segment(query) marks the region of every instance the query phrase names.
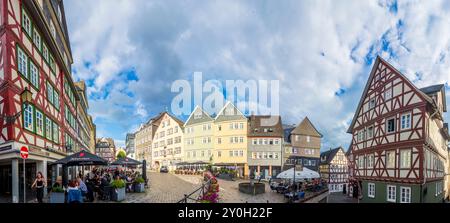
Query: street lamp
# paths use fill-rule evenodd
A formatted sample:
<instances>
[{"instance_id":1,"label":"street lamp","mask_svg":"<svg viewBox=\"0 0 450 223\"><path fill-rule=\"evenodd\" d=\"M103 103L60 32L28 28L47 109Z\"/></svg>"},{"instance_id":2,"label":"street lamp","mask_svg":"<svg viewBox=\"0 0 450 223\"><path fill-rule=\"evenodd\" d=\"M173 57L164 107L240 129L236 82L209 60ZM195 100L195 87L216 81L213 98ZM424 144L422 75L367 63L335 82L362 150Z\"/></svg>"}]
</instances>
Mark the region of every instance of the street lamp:
<instances>
[{"instance_id":1,"label":"street lamp","mask_svg":"<svg viewBox=\"0 0 450 223\"><path fill-rule=\"evenodd\" d=\"M28 88L25 88L23 92L20 94L22 102L25 106L27 109L28 105L28 104L32 103L32 95L31 91L28 90ZM22 113L23 109L22 108L19 112L14 115L10 116L5 115L1 115L0 117L6 121L6 124L11 124L15 122L20 116Z\"/></svg>"}]
</instances>

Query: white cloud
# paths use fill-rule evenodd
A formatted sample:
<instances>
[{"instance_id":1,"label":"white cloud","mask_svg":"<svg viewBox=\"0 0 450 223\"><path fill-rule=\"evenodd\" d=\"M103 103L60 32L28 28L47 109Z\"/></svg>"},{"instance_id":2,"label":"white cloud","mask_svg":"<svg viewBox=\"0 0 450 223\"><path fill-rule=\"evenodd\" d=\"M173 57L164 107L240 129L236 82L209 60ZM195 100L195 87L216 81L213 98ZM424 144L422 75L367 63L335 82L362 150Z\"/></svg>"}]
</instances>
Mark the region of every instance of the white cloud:
<instances>
[{"instance_id":1,"label":"white cloud","mask_svg":"<svg viewBox=\"0 0 450 223\"><path fill-rule=\"evenodd\" d=\"M99 0L94 4L86 0L65 0L75 61L76 78L93 80L94 85L89 88L93 94L107 90L110 94L105 98L96 98L91 102L92 112L107 123L117 122L129 129L142 121L145 116L152 116L171 104L170 86L173 80L189 77L195 71L202 71L205 79L254 79L281 80L280 105L284 123L298 123L307 115L325 136L324 148L349 144L350 137L346 132L371 68L366 64L366 57L379 53L411 79L416 79L416 73L420 73L421 80L415 80L418 86L450 82L450 14L450 3L436 0L399 2L397 14L389 9L395 1L333 1L329 0L291 1L206 1L201 4L197 1L165 1L123 0L119 1ZM135 70L138 81L126 81L122 73L131 70ZM342 90L346 92L340 97L334 94ZM114 138L126 137L124 132ZM389 43L387 50L383 39ZM111 130L110 134L120 134Z\"/></svg>"}]
</instances>

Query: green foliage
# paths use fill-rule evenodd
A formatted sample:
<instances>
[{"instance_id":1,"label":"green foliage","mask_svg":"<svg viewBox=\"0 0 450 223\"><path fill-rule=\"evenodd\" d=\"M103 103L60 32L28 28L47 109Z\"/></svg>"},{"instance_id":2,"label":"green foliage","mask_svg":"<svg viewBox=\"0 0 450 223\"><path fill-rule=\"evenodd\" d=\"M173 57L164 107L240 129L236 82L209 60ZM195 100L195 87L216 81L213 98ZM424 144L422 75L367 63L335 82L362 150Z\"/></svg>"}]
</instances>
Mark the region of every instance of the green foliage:
<instances>
[{"instance_id":1,"label":"green foliage","mask_svg":"<svg viewBox=\"0 0 450 223\"><path fill-rule=\"evenodd\" d=\"M117 155L117 159L124 158L126 158L126 152L122 150L120 151L119 151Z\"/></svg>"},{"instance_id":2,"label":"green foliage","mask_svg":"<svg viewBox=\"0 0 450 223\"><path fill-rule=\"evenodd\" d=\"M124 180L114 180L111 182L111 186L114 188L124 188L126 185Z\"/></svg>"},{"instance_id":3,"label":"green foliage","mask_svg":"<svg viewBox=\"0 0 450 223\"><path fill-rule=\"evenodd\" d=\"M58 187L52 187L52 188L51 192L58 193L64 193L64 189L60 186L56 186Z\"/></svg>"},{"instance_id":4,"label":"green foliage","mask_svg":"<svg viewBox=\"0 0 450 223\"><path fill-rule=\"evenodd\" d=\"M138 184L143 183L145 183L145 180L141 177L137 177L134 182Z\"/></svg>"}]
</instances>

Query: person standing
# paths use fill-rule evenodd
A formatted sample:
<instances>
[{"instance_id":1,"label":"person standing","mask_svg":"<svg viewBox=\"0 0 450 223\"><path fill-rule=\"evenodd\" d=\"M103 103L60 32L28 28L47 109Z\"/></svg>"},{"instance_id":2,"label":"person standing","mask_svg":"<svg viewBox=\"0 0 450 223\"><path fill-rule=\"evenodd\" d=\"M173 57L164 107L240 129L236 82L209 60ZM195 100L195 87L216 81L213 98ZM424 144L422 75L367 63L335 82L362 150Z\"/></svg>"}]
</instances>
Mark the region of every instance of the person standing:
<instances>
[{"instance_id":1,"label":"person standing","mask_svg":"<svg viewBox=\"0 0 450 223\"><path fill-rule=\"evenodd\" d=\"M36 197L38 201L38 203L43 203L44 189L47 185L47 183L41 172L38 172L35 180L32 185L32 188L36 188Z\"/></svg>"}]
</instances>

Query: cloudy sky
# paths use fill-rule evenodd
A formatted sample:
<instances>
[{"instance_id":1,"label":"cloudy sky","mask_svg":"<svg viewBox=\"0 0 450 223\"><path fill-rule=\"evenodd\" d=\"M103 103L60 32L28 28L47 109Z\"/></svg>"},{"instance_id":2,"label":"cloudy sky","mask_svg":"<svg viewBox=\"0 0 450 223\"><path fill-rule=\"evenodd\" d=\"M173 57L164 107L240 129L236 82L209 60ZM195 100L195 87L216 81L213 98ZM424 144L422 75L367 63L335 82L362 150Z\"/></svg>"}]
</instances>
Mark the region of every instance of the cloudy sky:
<instances>
[{"instance_id":1,"label":"cloudy sky","mask_svg":"<svg viewBox=\"0 0 450 223\"><path fill-rule=\"evenodd\" d=\"M396 67L419 87L435 84L447 84L447 98L450 98L450 1L441 0L413 1L367 0L286 0L282 1L266 0L99 0L65 0L65 5L74 60L73 75L76 80L85 79L88 84L90 111L96 121L98 137L113 137L118 145L124 145L125 133L134 131L143 122L169 107L175 95L170 91L173 81L180 79L190 80L194 72L203 72L203 79L234 80L280 80L280 111L284 124L298 123L307 115L324 135L323 149L342 145L346 148L351 140L347 131L376 55L380 55ZM179 117L184 120L188 117Z\"/></svg>"}]
</instances>

